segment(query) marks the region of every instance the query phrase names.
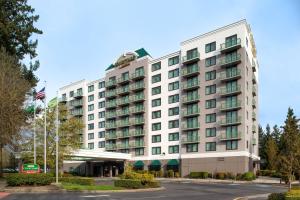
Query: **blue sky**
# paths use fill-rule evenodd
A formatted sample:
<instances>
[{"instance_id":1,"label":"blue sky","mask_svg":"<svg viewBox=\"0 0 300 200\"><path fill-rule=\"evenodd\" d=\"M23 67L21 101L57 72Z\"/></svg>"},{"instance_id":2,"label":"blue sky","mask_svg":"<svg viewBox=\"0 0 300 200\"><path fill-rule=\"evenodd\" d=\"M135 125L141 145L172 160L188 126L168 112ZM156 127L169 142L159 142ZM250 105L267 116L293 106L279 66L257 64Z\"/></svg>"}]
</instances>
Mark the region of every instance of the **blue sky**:
<instances>
[{"instance_id":1,"label":"blue sky","mask_svg":"<svg viewBox=\"0 0 300 200\"><path fill-rule=\"evenodd\" d=\"M54 97L59 87L81 79L94 80L104 76L105 68L114 61L122 53L143 47L155 58L178 50L180 42L211 30L245 18L251 26L255 38L260 66L259 71L259 97L260 109L259 116L261 125L272 124L282 124L286 116L287 109L290 105L295 111L296 115L300 118L300 1L294 0L284 0L280 1L274 0L221 0L213 1L191 0L153 0L149 1L133 0L53 0L49 1L29 0L30 4L36 9L36 13L40 15L40 21L36 24L45 34L38 36L39 44L37 50L41 66L37 73L40 79L38 90L43 86L43 81L47 80L47 93L49 97Z\"/></svg>"}]
</instances>

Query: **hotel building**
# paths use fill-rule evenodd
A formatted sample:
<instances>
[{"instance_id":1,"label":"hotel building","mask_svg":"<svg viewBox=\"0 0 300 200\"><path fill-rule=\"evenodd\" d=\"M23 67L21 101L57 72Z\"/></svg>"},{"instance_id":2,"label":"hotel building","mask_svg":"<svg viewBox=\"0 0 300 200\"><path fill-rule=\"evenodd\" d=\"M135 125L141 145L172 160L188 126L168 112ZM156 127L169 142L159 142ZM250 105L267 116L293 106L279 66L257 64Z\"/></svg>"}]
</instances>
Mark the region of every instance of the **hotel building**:
<instances>
[{"instance_id":1,"label":"hotel building","mask_svg":"<svg viewBox=\"0 0 300 200\"><path fill-rule=\"evenodd\" d=\"M85 129L81 133L82 148L88 158L88 152L93 152L93 156L86 162L80 164L88 175L101 176L107 173L114 175L123 170L123 160L132 163L135 168L152 170L167 169L178 170L182 176L186 176L191 172L195 171L243 173L249 171L254 171L259 167L258 146L258 63L256 55L256 48L250 27L245 19L182 42L178 51L158 58L152 58L148 52L143 48L120 56L117 60L106 69L105 77L88 83L85 79L60 88L61 102L66 104L70 111L70 115L82 119L85 125ZM65 165L66 170L80 166L69 161Z\"/></svg>"}]
</instances>

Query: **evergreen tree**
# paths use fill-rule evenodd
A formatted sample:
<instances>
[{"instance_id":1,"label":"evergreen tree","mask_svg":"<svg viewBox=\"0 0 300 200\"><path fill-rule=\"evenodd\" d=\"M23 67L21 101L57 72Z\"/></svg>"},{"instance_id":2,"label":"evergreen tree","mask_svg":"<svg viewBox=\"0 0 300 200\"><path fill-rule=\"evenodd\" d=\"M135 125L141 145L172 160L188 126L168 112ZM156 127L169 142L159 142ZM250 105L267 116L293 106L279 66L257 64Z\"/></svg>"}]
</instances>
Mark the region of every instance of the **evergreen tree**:
<instances>
[{"instance_id":1,"label":"evergreen tree","mask_svg":"<svg viewBox=\"0 0 300 200\"><path fill-rule=\"evenodd\" d=\"M276 143L278 148L280 149L280 140L282 132L278 126L276 125L274 125L273 128L273 130L271 134L272 137Z\"/></svg>"},{"instance_id":2,"label":"evergreen tree","mask_svg":"<svg viewBox=\"0 0 300 200\"><path fill-rule=\"evenodd\" d=\"M272 170L276 170L277 159L278 149L277 145L275 141L272 137L268 137L265 146L266 157L267 163L267 169Z\"/></svg>"},{"instance_id":3,"label":"evergreen tree","mask_svg":"<svg viewBox=\"0 0 300 200\"><path fill-rule=\"evenodd\" d=\"M266 140L266 136L264 131L263 128L259 125L258 129L259 143L259 154L261 161L261 169L265 169L266 167L266 153L265 148Z\"/></svg>"}]
</instances>

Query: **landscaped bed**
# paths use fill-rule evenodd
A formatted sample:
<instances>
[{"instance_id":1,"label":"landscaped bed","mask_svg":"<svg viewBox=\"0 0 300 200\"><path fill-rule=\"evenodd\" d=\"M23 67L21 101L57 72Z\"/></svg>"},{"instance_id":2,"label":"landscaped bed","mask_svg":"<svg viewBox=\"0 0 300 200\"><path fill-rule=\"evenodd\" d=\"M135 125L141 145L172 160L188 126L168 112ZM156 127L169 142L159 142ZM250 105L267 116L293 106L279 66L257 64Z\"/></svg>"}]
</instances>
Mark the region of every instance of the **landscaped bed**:
<instances>
[{"instance_id":1,"label":"landscaped bed","mask_svg":"<svg viewBox=\"0 0 300 200\"><path fill-rule=\"evenodd\" d=\"M91 191L99 191L104 190L102 191L111 190L120 190L125 189L121 187L117 187L113 185L83 185L68 183L62 183L62 188L67 190L74 191L82 191L86 190Z\"/></svg>"}]
</instances>

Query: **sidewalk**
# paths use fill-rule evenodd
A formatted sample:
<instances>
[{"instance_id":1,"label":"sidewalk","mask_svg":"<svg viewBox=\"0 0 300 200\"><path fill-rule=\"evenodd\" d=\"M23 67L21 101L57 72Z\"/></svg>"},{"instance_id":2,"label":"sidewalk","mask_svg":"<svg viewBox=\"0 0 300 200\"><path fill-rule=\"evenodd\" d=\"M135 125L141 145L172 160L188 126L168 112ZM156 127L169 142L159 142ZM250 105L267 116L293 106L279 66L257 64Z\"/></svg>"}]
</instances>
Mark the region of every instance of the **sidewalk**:
<instances>
[{"instance_id":1,"label":"sidewalk","mask_svg":"<svg viewBox=\"0 0 300 200\"><path fill-rule=\"evenodd\" d=\"M2 179L0 179L0 192L3 192L6 186L6 180Z\"/></svg>"}]
</instances>

